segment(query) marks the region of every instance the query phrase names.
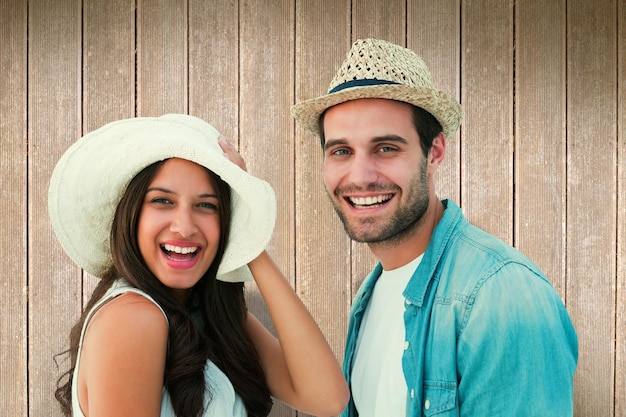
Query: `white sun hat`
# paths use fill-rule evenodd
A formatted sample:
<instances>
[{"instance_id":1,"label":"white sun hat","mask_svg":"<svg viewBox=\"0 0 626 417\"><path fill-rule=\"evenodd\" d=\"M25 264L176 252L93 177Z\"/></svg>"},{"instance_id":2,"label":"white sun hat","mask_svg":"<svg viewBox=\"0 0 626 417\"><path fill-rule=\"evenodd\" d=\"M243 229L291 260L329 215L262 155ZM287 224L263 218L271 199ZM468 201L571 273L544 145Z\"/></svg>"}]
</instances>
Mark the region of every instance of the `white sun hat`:
<instances>
[{"instance_id":1,"label":"white sun hat","mask_svg":"<svg viewBox=\"0 0 626 417\"><path fill-rule=\"evenodd\" d=\"M319 118L328 108L347 101L366 98L382 98L410 103L427 111L435 117L441 125L445 138L449 139L457 130L462 120L462 108L455 98L435 87L430 73L425 63L414 51L383 40L367 38L358 40L354 43L329 86L327 94L319 97L303 101L292 106L291 114L305 130L319 136Z\"/></svg>"},{"instance_id":2,"label":"white sun hat","mask_svg":"<svg viewBox=\"0 0 626 417\"><path fill-rule=\"evenodd\" d=\"M57 163L50 180L48 206L52 227L63 249L76 264L98 278L112 265L110 246L110 233L115 210L131 179L143 169L156 162L175 157L192 161L210 170L231 186L231 207L232 211L230 235L216 278L230 283L253 279L247 264L264 250L272 235L276 217L276 204L274 191L268 183L249 174L227 158L218 143L219 132L200 118L182 114L169 114L159 117L140 117L115 121L87 134L70 146Z\"/></svg>"}]
</instances>

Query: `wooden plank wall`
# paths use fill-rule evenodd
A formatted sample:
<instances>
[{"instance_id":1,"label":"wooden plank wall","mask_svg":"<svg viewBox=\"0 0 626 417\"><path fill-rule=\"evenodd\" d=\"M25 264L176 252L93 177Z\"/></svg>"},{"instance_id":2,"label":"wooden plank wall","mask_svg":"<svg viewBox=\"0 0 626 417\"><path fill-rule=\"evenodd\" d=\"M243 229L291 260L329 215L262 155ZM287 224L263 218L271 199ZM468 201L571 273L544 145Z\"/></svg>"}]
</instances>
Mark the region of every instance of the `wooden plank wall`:
<instances>
[{"instance_id":1,"label":"wooden plank wall","mask_svg":"<svg viewBox=\"0 0 626 417\"><path fill-rule=\"evenodd\" d=\"M356 289L375 261L366 248L348 240L326 197L321 174L322 156L318 141L293 124L288 110L291 103L322 94L354 39L374 36L409 46L425 58L437 84L461 100L466 116L460 132L448 140L447 159L439 176L439 195L458 201L471 221L521 249L547 273L572 314L581 344L575 399L576 417L626 416L626 2L622 0L385 0L260 0L256 1L150 0L1 0L0 9L0 231L0 416L60 416L53 395L54 384L66 362L55 365L54 356L66 347L67 334L96 281L70 263L57 245L47 218L46 199L49 174L63 151L84 133L116 119L183 111L208 120L240 147L251 172L271 182L278 196L278 223L269 250L317 320L341 361L349 306ZM272 327L255 287L249 287L251 309ZM271 416L296 416L295 412L277 403Z\"/></svg>"}]
</instances>

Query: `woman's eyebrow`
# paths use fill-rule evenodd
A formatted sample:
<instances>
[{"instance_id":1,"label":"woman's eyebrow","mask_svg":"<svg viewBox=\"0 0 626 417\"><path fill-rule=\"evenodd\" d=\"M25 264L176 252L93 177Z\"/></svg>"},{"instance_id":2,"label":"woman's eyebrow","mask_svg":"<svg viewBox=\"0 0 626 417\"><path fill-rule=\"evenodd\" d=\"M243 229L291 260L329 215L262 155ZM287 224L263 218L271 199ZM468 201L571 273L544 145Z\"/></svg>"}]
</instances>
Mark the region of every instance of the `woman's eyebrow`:
<instances>
[{"instance_id":1,"label":"woman's eyebrow","mask_svg":"<svg viewBox=\"0 0 626 417\"><path fill-rule=\"evenodd\" d=\"M173 191L162 187L151 187L147 189L146 194L152 192L160 192L162 193L175 195L177 193ZM214 193L203 193L198 195L198 198L218 198L218 195Z\"/></svg>"},{"instance_id":2,"label":"woman's eyebrow","mask_svg":"<svg viewBox=\"0 0 626 417\"><path fill-rule=\"evenodd\" d=\"M160 192L168 194L175 194L175 192L165 188L161 187L151 187L146 190L146 193L153 192Z\"/></svg>"}]
</instances>

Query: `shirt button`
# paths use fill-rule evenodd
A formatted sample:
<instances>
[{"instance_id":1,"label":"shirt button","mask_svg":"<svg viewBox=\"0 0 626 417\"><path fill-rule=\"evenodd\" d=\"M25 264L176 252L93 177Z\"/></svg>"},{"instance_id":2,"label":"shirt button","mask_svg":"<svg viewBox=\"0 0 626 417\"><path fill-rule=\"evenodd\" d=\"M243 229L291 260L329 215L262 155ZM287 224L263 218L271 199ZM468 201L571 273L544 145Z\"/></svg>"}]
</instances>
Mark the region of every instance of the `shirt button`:
<instances>
[{"instance_id":1,"label":"shirt button","mask_svg":"<svg viewBox=\"0 0 626 417\"><path fill-rule=\"evenodd\" d=\"M414 389L411 389L410 395L412 399L413 398L414 398L415 393Z\"/></svg>"},{"instance_id":2,"label":"shirt button","mask_svg":"<svg viewBox=\"0 0 626 417\"><path fill-rule=\"evenodd\" d=\"M407 350L409 347L409 343L410 342L406 341L404 343L404 350Z\"/></svg>"},{"instance_id":3,"label":"shirt button","mask_svg":"<svg viewBox=\"0 0 626 417\"><path fill-rule=\"evenodd\" d=\"M425 402L424 407L427 411L430 407L430 401L428 399Z\"/></svg>"},{"instance_id":4,"label":"shirt button","mask_svg":"<svg viewBox=\"0 0 626 417\"><path fill-rule=\"evenodd\" d=\"M410 300L406 299L405 300L405 304L407 305L411 305L412 304Z\"/></svg>"}]
</instances>

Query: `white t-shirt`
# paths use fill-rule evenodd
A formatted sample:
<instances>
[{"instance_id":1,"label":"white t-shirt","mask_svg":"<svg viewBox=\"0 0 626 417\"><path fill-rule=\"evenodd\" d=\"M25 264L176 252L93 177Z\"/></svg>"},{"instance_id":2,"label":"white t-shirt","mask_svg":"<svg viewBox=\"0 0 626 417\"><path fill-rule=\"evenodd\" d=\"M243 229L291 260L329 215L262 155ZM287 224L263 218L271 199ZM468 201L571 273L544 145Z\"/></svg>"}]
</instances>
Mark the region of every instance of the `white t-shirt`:
<instances>
[{"instance_id":1,"label":"white t-shirt","mask_svg":"<svg viewBox=\"0 0 626 417\"><path fill-rule=\"evenodd\" d=\"M405 416L406 408L407 387L402 370L402 357L405 343L404 314L405 300L402 293L411 277L421 261L422 255L404 266L388 271L384 270L376 283L371 298L365 311L357 340L352 377L352 396L360 417L374 417Z\"/></svg>"}]
</instances>

